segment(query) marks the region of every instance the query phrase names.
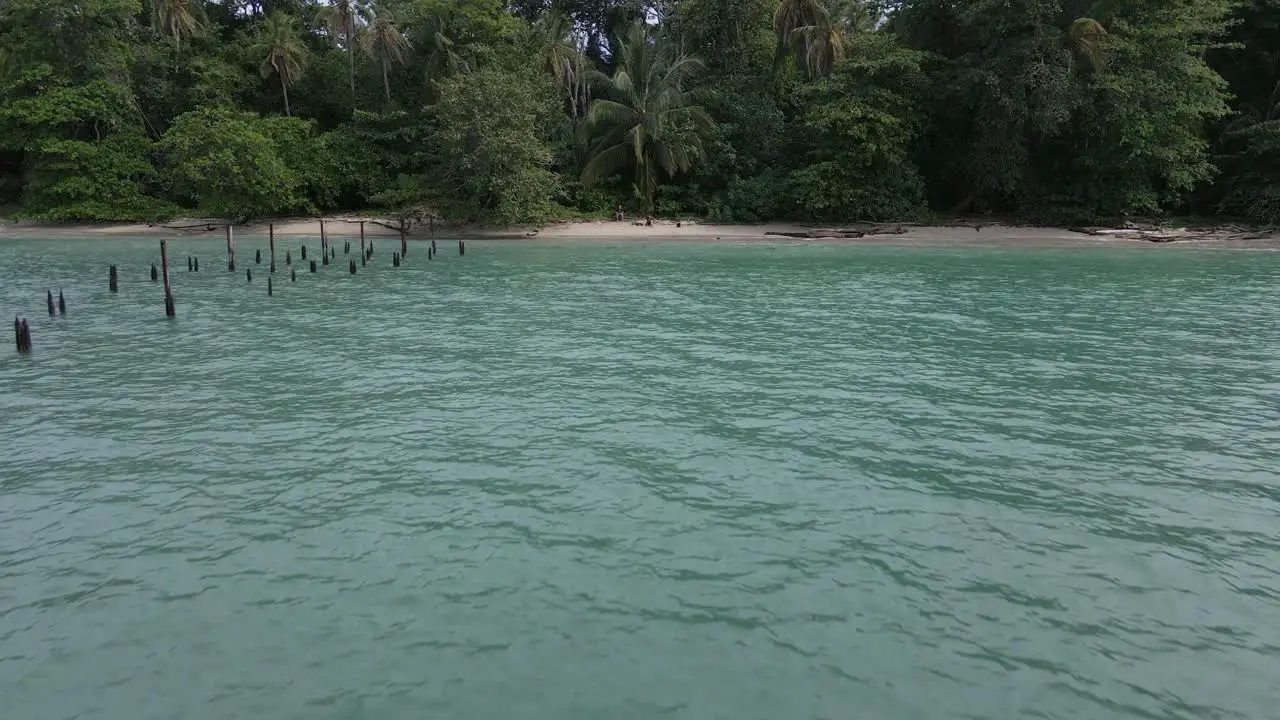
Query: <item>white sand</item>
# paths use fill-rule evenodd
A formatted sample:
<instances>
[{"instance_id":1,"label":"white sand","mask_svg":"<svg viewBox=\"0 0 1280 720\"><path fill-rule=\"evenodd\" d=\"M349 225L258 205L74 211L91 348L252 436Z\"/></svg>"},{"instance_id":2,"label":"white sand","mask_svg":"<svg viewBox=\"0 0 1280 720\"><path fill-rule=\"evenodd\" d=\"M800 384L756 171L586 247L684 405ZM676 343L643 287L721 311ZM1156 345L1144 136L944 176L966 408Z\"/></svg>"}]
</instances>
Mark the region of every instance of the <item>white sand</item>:
<instances>
[{"instance_id":1,"label":"white sand","mask_svg":"<svg viewBox=\"0 0 1280 720\"><path fill-rule=\"evenodd\" d=\"M1178 242L1157 243L1125 234L1091 235L1060 228L975 224L948 226L903 225L903 234L870 233L860 238L836 239L796 239L767 234L773 232L804 233L814 228L791 224L745 225L720 225L656 220L652 226L627 222L592 221L550 224L538 229L527 227L493 228L439 224L432 235L426 227L415 227L409 238L470 239L609 242L628 241L698 241L843 242L865 244L914 245L932 247L1234 247L1280 249L1280 233L1250 233L1235 229L1178 234ZM204 235L223 236L225 220L186 219L159 224L99 224L73 225L0 222L0 238L190 237ZM378 222L394 225L392 220L369 216L331 216L324 218L327 235L346 238L359 236L359 222L364 219L366 237L398 237L398 232ZM277 236L319 236L320 218L278 219L271 223ZM268 222L234 226L236 237L265 237L268 233Z\"/></svg>"}]
</instances>

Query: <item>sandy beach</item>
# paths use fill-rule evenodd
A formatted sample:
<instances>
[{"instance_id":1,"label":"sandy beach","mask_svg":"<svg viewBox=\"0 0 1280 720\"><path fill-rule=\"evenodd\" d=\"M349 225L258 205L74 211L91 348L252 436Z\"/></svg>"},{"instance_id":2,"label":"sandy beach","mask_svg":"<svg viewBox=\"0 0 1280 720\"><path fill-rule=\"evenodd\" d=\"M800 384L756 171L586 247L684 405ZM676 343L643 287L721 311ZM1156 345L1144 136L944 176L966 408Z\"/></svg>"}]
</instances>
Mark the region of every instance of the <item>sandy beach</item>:
<instances>
[{"instance_id":1,"label":"sandy beach","mask_svg":"<svg viewBox=\"0 0 1280 720\"><path fill-rule=\"evenodd\" d=\"M554 223L540 227L488 227L440 224L431 229L415 226L409 239L456 239L610 242L635 241L753 241L794 242L813 241L948 247L1202 247L1280 249L1280 232L1255 230L1232 226L1212 229L1156 228L1056 228L973 222L944 225L891 224L818 227L791 224L723 225L661 220L649 226L631 221L593 221ZM218 219L180 219L161 224L54 224L0 222L0 238L77 238L222 236L227 221ZM323 218L327 235L334 237L358 237L361 220L367 237L399 237L394 220L376 216L335 215ZM319 236L321 218L289 218L234 226L237 238L266 236L271 226L280 237Z\"/></svg>"}]
</instances>

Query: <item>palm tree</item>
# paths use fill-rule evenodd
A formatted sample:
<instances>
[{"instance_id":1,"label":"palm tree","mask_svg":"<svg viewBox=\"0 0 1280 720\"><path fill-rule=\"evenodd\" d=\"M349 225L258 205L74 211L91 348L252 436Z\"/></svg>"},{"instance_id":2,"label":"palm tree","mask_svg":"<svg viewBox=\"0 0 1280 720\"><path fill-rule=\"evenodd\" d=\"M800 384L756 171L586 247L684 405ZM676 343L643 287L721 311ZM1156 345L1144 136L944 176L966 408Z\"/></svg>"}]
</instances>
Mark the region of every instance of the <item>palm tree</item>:
<instances>
[{"instance_id":1,"label":"palm tree","mask_svg":"<svg viewBox=\"0 0 1280 720\"><path fill-rule=\"evenodd\" d=\"M552 76L557 88L568 98L570 115L575 121L585 113L588 99L587 77L585 57L578 47L571 20L562 12L553 10L542 15L535 24L540 44L538 55L542 69Z\"/></svg>"},{"instance_id":2,"label":"palm tree","mask_svg":"<svg viewBox=\"0 0 1280 720\"><path fill-rule=\"evenodd\" d=\"M703 108L694 104L682 85L703 66L701 61L679 52L662 36L652 37L643 22L631 26L627 37L619 41L614 75L610 78L596 71L592 76L605 85L607 97L592 100L587 116L587 124L599 137L593 156L582 171L582 182L589 186L606 178L630 165L634 165L635 179L633 189L645 212L652 213L660 173L669 177L689 169L702 148L699 134L712 126L712 121Z\"/></svg>"},{"instance_id":3,"label":"palm tree","mask_svg":"<svg viewBox=\"0 0 1280 720\"><path fill-rule=\"evenodd\" d=\"M256 56L264 58L259 69L264 79L274 74L278 77L282 92L286 115L291 115L288 93L288 87L300 77L306 65L306 49L300 40L297 19L278 10L265 20L250 51Z\"/></svg>"},{"instance_id":4,"label":"palm tree","mask_svg":"<svg viewBox=\"0 0 1280 720\"><path fill-rule=\"evenodd\" d=\"M389 102L391 98L389 83L389 70L391 66L404 63L407 51L411 46L408 40L398 26L392 13L385 9L375 9L371 14L369 26L363 36L363 49L367 56L380 62L384 87L385 98Z\"/></svg>"},{"instance_id":5,"label":"palm tree","mask_svg":"<svg viewBox=\"0 0 1280 720\"><path fill-rule=\"evenodd\" d=\"M356 0L330 0L330 4L323 7L317 12L317 21L325 27L333 37L339 39L347 54L349 67L349 81L352 105L355 106L354 47L358 20L362 14L361 8L357 5Z\"/></svg>"},{"instance_id":6,"label":"palm tree","mask_svg":"<svg viewBox=\"0 0 1280 720\"><path fill-rule=\"evenodd\" d=\"M845 58L847 50L847 38L852 33L870 31L872 27L870 16L862 0L783 0L775 16L775 30L778 34L780 59L788 48L792 52L805 75L811 78L824 77L830 73L834 65Z\"/></svg>"},{"instance_id":7,"label":"palm tree","mask_svg":"<svg viewBox=\"0 0 1280 720\"><path fill-rule=\"evenodd\" d=\"M429 31L429 41L431 49L426 62L426 78L430 81L453 74L470 72L470 68L467 62L456 50L454 41L447 35L444 23L438 17Z\"/></svg>"},{"instance_id":8,"label":"palm tree","mask_svg":"<svg viewBox=\"0 0 1280 720\"><path fill-rule=\"evenodd\" d=\"M160 34L168 37L174 42L175 48L179 48L183 39L188 39L200 35L205 28L206 20L203 10L195 0L152 0L152 21L154 29Z\"/></svg>"}]
</instances>

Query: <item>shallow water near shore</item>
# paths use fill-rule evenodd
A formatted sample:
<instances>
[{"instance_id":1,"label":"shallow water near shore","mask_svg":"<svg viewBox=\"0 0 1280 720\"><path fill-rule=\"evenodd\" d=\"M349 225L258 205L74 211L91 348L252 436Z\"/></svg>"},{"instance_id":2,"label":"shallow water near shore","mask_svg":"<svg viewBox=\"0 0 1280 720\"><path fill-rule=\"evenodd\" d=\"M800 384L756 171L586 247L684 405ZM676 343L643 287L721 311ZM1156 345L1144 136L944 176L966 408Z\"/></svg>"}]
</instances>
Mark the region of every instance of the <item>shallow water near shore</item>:
<instances>
[{"instance_id":1,"label":"shallow water near shore","mask_svg":"<svg viewBox=\"0 0 1280 720\"><path fill-rule=\"evenodd\" d=\"M1280 253L1239 251L928 249L831 244L551 243L443 243L436 261L415 241L403 268L390 267L396 241L379 239L371 265L349 277L345 260L290 284L283 254L319 239L279 241L274 298L266 295L266 239L240 237L234 275L218 239L175 239L170 248L177 318L164 319L161 287L147 278L156 240L19 240L0 244L0 311L31 318L33 354L0 353L0 689L7 719L264 718L958 718L1266 718L1280 702ZM68 316L48 317L44 290L66 291ZM107 293L107 267L120 265L120 293Z\"/></svg>"}]
</instances>

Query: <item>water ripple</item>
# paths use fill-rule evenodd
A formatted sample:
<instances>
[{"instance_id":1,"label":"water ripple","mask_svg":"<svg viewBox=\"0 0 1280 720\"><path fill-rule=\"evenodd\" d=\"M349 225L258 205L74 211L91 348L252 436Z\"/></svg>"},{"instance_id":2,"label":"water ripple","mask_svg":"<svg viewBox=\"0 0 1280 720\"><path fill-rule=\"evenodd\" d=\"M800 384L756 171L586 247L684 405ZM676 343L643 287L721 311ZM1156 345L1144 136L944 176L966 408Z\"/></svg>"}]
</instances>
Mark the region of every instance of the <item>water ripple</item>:
<instances>
[{"instance_id":1,"label":"water ripple","mask_svg":"<svg viewBox=\"0 0 1280 720\"><path fill-rule=\"evenodd\" d=\"M1267 718L1280 703L1274 675L1280 644L1280 258L1267 252L936 250L824 244L472 244L469 255L428 261L417 243L399 270L382 254L353 278L340 265L274 288L217 269L216 240L174 240L173 255L201 254L206 272L173 274L179 318L164 321L159 287L147 279L155 241L7 241L0 245L0 302L32 320L34 355L0 355L0 694L13 718L511 718L879 718ZM46 287L65 290L69 316L49 318L43 309ZM105 292L108 265L121 266L121 293ZM241 237L242 256L265 242Z\"/></svg>"}]
</instances>

